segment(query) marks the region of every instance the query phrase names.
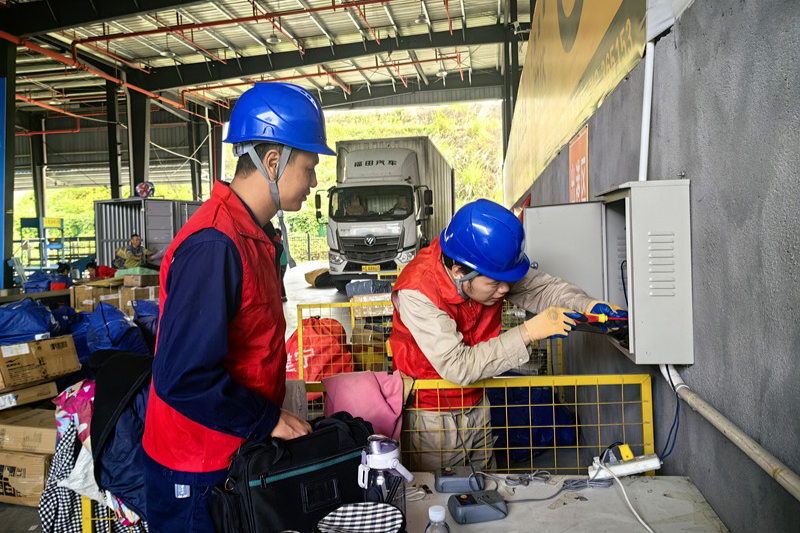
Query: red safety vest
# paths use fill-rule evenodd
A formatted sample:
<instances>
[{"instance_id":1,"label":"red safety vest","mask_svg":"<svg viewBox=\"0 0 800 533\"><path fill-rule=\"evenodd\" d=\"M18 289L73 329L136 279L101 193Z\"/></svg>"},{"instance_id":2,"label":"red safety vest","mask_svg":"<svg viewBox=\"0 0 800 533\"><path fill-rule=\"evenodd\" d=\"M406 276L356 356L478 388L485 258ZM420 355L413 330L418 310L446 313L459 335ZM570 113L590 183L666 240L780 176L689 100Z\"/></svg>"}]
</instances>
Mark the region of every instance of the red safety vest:
<instances>
[{"instance_id":1,"label":"red safety vest","mask_svg":"<svg viewBox=\"0 0 800 533\"><path fill-rule=\"evenodd\" d=\"M275 249L268 237L252 218L243 203L227 185L217 182L214 186L210 199L203 204L178 234L165 254L161 268L160 309L162 313L168 296L165 289L167 277L174 252L187 237L203 229L212 227L224 233L233 241L242 259L243 275L241 302L236 315L228 326L228 352L223 363L234 381L269 399L278 406L282 405L285 394L286 351L284 338L286 325L280 298L281 291L279 277L275 269ZM185 472L209 472L227 468L243 439L210 429L183 416L161 400L151 385L147 410L143 446L148 455L163 466ZM170 357L157 352L155 357Z\"/></svg>"},{"instance_id":2,"label":"red safety vest","mask_svg":"<svg viewBox=\"0 0 800 533\"><path fill-rule=\"evenodd\" d=\"M441 249L438 237L426 248L402 271L395 284L394 291L406 289L418 290L439 308L447 313L456 323L457 329L463 336L464 345L472 346L499 336L501 326L502 300L491 306L485 306L461 297L441 262ZM390 343L393 355L393 366L407 375L420 379L442 379L418 346L414 338L395 309ZM453 410L474 405L480 401L483 395L483 389L445 389L438 394L433 390L420 390L416 392L416 407L428 410L448 410L448 404L444 397L445 392Z\"/></svg>"}]
</instances>

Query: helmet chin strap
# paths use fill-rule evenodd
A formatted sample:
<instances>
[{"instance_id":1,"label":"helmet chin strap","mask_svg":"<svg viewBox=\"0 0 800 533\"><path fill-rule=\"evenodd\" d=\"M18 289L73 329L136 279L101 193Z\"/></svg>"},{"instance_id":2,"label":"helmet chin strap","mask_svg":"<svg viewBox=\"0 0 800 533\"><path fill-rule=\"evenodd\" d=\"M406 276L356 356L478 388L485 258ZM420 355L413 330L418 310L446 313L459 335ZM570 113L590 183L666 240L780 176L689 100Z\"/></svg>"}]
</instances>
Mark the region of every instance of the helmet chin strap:
<instances>
[{"instance_id":1,"label":"helmet chin strap","mask_svg":"<svg viewBox=\"0 0 800 533\"><path fill-rule=\"evenodd\" d=\"M466 300L470 298L463 292L462 287L463 283L472 279L473 279L479 275L478 271L473 271L459 279L454 279L455 284L459 295Z\"/></svg>"},{"instance_id":2,"label":"helmet chin strap","mask_svg":"<svg viewBox=\"0 0 800 533\"><path fill-rule=\"evenodd\" d=\"M470 299L463 291L462 287L463 283L472 279L481 274L477 271L473 270L473 271L463 277L459 279L455 279L452 274L448 274L455 285L457 289L458 294L465 300ZM444 262L444 260L442 257L442 264L447 271L447 267Z\"/></svg>"},{"instance_id":3,"label":"helmet chin strap","mask_svg":"<svg viewBox=\"0 0 800 533\"><path fill-rule=\"evenodd\" d=\"M249 142L244 144L244 149L262 175L267 179L272 199L277 209L277 213L283 237L283 244L287 257L287 263L290 268L294 268L296 264L290 254L289 241L289 237L284 220L284 214L281 208L278 186L278 181L282 175L288 163L293 148L284 145L281 151L280 159L277 171L277 175L274 181L270 179L266 169L255 151L255 143Z\"/></svg>"}]
</instances>

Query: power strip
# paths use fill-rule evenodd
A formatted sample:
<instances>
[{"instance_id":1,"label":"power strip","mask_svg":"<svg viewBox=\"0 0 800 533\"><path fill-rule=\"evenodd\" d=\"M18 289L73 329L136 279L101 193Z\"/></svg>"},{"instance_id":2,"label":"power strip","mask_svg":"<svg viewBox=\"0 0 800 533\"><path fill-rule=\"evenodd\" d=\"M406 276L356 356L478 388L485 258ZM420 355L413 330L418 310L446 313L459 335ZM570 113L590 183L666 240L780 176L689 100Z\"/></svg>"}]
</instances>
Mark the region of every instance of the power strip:
<instances>
[{"instance_id":1,"label":"power strip","mask_svg":"<svg viewBox=\"0 0 800 533\"><path fill-rule=\"evenodd\" d=\"M604 466L618 477L627 476L660 469L662 463L656 454L650 454L641 456L628 460L619 462L616 464L605 463ZM593 480L600 480L613 478L605 468L597 469L594 463L588 467L589 478ZM594 460L599 463L599 458L595 456Z\"/></svg>"}]
</instances>

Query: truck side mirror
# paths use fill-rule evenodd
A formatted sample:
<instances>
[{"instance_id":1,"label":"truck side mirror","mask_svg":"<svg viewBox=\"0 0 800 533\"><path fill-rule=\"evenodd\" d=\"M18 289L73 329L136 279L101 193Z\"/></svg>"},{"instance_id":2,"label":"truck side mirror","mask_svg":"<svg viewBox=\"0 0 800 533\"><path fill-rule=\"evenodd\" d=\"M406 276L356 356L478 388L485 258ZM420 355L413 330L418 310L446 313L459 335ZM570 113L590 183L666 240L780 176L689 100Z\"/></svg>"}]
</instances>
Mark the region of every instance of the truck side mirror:
<instances>
[{"instance_id":1,"label":"truck side mirror","mask_svg":"<svg viewBox=\"0 0 800 533\"><path fill-rule=\"evenodd\" d=\"M429 206L433 205L433 194L431 190L427 188L424 192L424 205Z\"/></svg>"},{"instance_id":2,"label":"truck side mirror","mask_svg":"<svg viewBox=\"0 0 800 533\"><path fill-rule=\"evenodd\" d=\"M319 211L321 208L321 198L318 192L315 196L315 208Z\"/></svg>"},{"instance_id":3,"label":"truck side mirror","mask_svg":"<svg viewBox=\"0 0 800 533\"><path fill-rule=\"evenodd\" d=\"M431 216L433 213L433 208L429 205L425 207L425 212L426 216Z\"/></svg>"}]
</instances>

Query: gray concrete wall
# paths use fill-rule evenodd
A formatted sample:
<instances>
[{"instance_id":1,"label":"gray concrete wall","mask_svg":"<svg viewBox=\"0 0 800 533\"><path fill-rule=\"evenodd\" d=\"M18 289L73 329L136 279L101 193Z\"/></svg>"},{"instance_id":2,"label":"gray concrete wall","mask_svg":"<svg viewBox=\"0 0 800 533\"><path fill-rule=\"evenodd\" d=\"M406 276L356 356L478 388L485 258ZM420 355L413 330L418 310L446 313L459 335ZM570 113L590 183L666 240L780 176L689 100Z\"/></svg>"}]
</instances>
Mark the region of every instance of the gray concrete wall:
<instances>
[{"instance_id":1,"label":"gray concrete wall","mask_svg":"<svg viewBox=\"0 0 800 533\"><path fill-rule=\"evenodd\" d=\"M795 472L800 472L800 223L800 1L784 0L714 2L702 0L694 3L670 31L656 43L649 179L675 179L682 171L691 182L691 196L695 365L679 368L689 386ZM661 473L690 476L731 531L797 531L800 503L703 419L683 404L676 446ZM590 197L621 182L637 180L644 65L642 61L589 121ZM598 335L575 333L565 341L565 370L574 373L611 373L648 372L653 375L656 447L660 453L674 416L675 397L654 366L637 367ZM566 147L531 187L533 206L568 202L568 151Z\"/></svg>"}]
</instances>

